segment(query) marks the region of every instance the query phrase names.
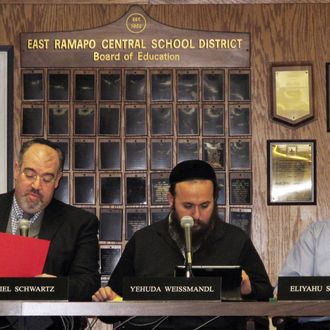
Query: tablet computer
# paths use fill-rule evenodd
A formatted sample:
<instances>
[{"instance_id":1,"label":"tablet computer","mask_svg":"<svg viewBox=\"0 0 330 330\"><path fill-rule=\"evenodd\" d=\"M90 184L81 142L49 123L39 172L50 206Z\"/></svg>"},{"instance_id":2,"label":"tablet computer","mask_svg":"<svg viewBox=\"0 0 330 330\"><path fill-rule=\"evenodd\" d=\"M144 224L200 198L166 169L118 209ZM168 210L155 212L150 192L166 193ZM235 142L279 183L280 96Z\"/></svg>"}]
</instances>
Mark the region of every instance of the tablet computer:
<instances>
[{"instance_id":1,"label":"tablet computer","mask_svg":"<svg viewBox=\"0 0 330 330\"><path fill-rule=\"evenodd\" d=\"M216 277L221 277L222 284L221 287L221 300L242 300L240 291L240 287L242 279L242 271L241 266L237 265L193 265L192 270L193 276L197 277L201 276ZM175 266L174 276L185 276L185 266L181 265Z\"/></svg>"}]
</instances>

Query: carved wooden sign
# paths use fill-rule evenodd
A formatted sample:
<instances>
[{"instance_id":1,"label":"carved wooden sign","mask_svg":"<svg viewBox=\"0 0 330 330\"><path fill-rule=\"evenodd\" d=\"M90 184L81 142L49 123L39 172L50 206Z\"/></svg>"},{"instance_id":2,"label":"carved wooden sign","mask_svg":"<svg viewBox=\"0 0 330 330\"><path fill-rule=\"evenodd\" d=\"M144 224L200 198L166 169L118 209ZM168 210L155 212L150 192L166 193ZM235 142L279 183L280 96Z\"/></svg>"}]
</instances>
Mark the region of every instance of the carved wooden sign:
<instances>
[{"instance_id":1,"label":"carved wooden sign","mask_svg":"<svg viewBox=\"0 0 330 330\"><path fill-rule=\"evenodd\" d=\"M93 29L67 32L21 33L21 68L35 67L129 67L250 67L250 33L219 32L179 29L162 24L152 19L139 6L133 6L125 15L113 23L108 25Z\"/></svg>"}]
</instances>

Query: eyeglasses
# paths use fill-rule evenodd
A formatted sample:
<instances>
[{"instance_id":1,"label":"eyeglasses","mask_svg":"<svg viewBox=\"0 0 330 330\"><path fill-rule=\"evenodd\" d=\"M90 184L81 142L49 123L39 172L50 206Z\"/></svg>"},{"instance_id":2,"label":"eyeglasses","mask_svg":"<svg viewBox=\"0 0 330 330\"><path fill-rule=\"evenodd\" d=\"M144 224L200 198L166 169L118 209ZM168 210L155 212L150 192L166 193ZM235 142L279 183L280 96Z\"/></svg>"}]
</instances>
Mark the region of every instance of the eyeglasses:
<instances>
[{"instance_id":1,"label":"eyeglasses","mask_svg":"<svg viewBox=\"0 0 330 330\"><path fill-rule=\"evenodd\" d=\"M30 169L24 169L22 172L26 179L31 182L35 182L39 177L41 183L45 184L49 184L55 181L55 176L52 174L45 174L40 176L36 174L34 170Z\"/></svg>"}]
</instances>

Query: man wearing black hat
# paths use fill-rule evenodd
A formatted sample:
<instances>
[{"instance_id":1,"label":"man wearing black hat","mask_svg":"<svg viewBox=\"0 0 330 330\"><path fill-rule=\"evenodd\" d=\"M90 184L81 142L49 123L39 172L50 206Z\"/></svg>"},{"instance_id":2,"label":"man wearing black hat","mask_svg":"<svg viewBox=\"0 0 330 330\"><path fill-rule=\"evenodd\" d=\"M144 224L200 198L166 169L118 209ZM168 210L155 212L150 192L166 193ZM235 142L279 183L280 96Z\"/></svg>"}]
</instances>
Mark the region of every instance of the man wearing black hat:
<instances>
[{"instance_id":1,"label":"man wearing black hat","mask_svg":"<svg viewBox=\"0 0 330 330\"><path fill-rule=\"evenodd\" d=\"M128 243L110 279L107 287L99 289L93 296L93 301L104 301L118 299L122 294L122 279L127 276L144 277L163 277L172 276L176 266L185 264L185 244L184 233L179 220L186 216L193 217L192 236L192 244L193 264L200 265L240 265L243 270L241 288L241 296L257 300L266 300L272 296L272 287L262 262L250 239L242 230L237 227L222 221L218 218L216 203L218 191L215 172L209 164L200 160L190 160L179 163L172 171L169 178L170 189L168 195L168 200L172 210L167 218L144 228L136 232ZM190 317L169 317L156 329L193 329L205 323L208 318ZM205 329L244 329L240 318L222 317L206 326ZM125 324L124 329L134 329L134 321L129 324ZM151 325L142 328L143 329L152 329L155 324ZM109 321L103 317L102 321ZM141 329L141 323L137 327Z\"/></svg>"}]
</instances>

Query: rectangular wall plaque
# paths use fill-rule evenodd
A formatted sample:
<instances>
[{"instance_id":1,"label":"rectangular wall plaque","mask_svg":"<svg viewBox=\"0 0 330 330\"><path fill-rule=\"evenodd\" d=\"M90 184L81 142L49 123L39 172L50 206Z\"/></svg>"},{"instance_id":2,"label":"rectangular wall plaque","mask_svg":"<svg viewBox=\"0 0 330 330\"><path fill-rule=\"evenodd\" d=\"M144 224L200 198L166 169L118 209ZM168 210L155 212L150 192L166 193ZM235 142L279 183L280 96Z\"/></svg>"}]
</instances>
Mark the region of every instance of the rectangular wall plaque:
<instances>
[{"instance_id":1,"label":"rectangular wall plaque","mask_svg":"<svg viewBox=\"0 0 330 330\"><path fill-rule=\"evenodd\" d=\"M268 141L268 204L316 204L316 199L316 151L315 149L316 141L296 140L285 141Z\"/></svg>"},{"instance_id":2,"label":"rectangular wall plaque","mask_svg":"<svg viewBox=\"0 0 330 330\"><path fill-rule=\"evenodd\" d=\"M250 34L246 33L188 30L190 29L181 29L160 23L152 18L139 6L131 6L129 10L120 18L113 23L96 28L72 31L26 33L22 33L20 43L22 67L63 67L63 63L68 67L77 67L80 63L84 63L84 67L116 68L121 67L164 67L172 69L174 67L203 67L207 68L228 67L250 67Z\"/></svg>"},{"instance_id":3,"label":"rectangular wall plaque","mask_svg":"<svg viewBox=\"0 0 330 330\"><path fill-rule=\"evenodd\" d=\"M101 275L111 275L116 265L120 258L121 252L121 246L119 245L108 245L106 246L101 246L100 249L101 272Z\"/></svg>"},{"instance_id":4,"label":"rectangular wall plaque","mask_svg":"<svg viewBox=\"0 0 330 330\"><path fill-rule=\"evenodd\" d=\"M233 205L241 205L252 204L252 173L250 172L231 172L229 176L230 184L230 204Z\"/></svg>"}]
</instances>

